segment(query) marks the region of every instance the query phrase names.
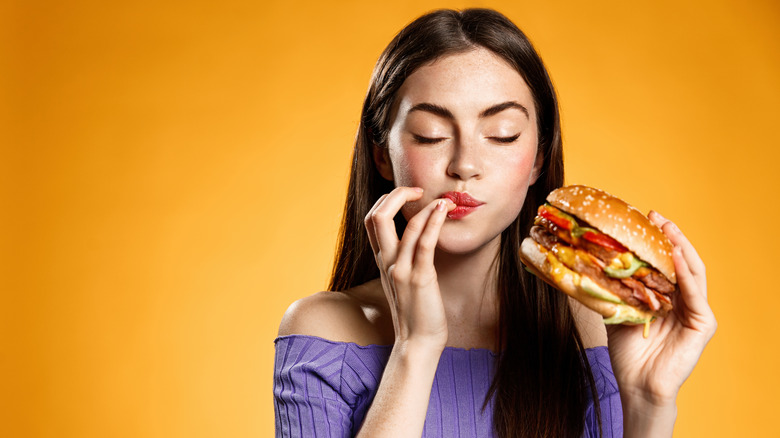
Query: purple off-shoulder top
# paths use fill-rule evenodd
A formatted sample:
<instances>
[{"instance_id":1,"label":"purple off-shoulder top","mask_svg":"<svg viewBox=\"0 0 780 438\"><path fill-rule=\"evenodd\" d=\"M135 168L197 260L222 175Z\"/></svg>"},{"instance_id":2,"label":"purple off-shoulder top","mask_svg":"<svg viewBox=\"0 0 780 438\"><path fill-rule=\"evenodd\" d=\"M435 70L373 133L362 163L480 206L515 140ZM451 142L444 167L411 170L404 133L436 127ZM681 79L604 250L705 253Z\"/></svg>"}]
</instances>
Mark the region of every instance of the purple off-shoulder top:
<instances>
[{"instance_id":1,"label":"purple off-shoulder top","mask_svg":"<svg viewBox=\"0 0 780 438\"><path fill-rule=\"evenodd\" d=\"M312 336L291 335L277 338L274 375L275 421L276 437L350 437L356 434L376 393L392 347L376 345L362 346L353 343L335 342ZM464 349L448 347L442 353L433 384L422 437L492 437L492 399L483 411L482 406L489 388L496 358L495 353L485 349ZM622 437L622 413L618 389L606 346L585 350L593 372L601 408L604 437ZM585 437L597 437L599 429L592 400L585 413Z\"/></svg>"}]
</instances>

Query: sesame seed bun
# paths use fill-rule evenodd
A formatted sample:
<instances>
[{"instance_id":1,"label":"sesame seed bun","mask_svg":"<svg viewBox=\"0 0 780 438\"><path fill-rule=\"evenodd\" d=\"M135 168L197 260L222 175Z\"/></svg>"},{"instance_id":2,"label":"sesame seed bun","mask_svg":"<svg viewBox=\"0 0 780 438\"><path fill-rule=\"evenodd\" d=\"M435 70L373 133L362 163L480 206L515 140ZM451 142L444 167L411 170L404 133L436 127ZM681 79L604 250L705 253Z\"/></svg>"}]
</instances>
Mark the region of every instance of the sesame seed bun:
<instances>
[{"instance_id":1,"label":"sesame seed bun","mask_svg":"<svg viewBox=\"0 0 780 438\"><path fill-rule=\"evenodd\" d=\"M636 208L602 190L580 185L572 185L553 190L546 199L552 205L569 214L573 215L614 239L637 255L642 260L650 264L674 284L676 284L676 277L672 255L673 246L661 229L654 224Z\"/></svg>"}]
</instances>

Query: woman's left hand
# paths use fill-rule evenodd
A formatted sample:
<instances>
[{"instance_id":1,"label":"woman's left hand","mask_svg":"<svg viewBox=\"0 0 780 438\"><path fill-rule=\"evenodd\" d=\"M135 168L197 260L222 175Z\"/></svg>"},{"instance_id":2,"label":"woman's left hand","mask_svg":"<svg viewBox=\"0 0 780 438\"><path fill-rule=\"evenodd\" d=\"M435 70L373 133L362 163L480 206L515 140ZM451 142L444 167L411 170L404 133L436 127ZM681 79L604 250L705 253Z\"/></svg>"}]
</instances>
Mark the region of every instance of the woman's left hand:
<instances>
[{"instance_id":1,"label":"woman's left hand","mask_svg":"<svg viewBox=\"0 0 780 438\"><path fill-rule=\"evenodd\" d=\"M673 310L666 316L651 323L648 338L643 338L643 325L619 325L607 327L609 348L613 369L619 385L625 412L627 404L632 405L654 406L659 408L673 406L680 387L692 372L704 349L716 330L717 323L707 300L707 287L705 266L693 246L676 226L656 212L651 211L649 217L652 222L659 226L674 245L673 256L679 290L673 299Z\"/></svg>"}]
</instances>

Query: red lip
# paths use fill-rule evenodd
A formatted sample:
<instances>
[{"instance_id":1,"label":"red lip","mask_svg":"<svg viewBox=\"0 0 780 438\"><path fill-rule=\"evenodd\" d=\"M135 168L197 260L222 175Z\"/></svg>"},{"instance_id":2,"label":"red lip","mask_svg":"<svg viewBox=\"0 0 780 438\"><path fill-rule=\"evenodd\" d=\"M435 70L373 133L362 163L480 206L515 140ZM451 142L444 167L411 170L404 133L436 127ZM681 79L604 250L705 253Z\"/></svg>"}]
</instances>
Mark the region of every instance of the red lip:
<instances>
[{"instance_id":1,"label":"red lip","mask_svg":"<svg viewBox=\"0 0 780 438\"><path fill-rule=\"evenodd\" d=\"M448 213L447 217L451 219L460 219L475 211L480 206L485 203L475 199L465 192L455 192L453 191L444 193L439 197L451 200L457 207Z\"/></svg>"}]
</instances>

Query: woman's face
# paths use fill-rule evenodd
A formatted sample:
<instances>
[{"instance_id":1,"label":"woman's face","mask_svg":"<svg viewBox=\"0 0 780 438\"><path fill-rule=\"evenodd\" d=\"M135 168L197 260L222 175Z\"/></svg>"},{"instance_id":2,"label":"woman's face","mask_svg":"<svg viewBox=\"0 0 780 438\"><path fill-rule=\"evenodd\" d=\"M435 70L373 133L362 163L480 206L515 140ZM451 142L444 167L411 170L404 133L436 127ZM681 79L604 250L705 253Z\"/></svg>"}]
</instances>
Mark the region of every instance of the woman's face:
<instances>
[{"instance_id":1,"label":"woman's face","mask_svg":"<svg viewBox=\"0 0 780 438\"><path fill-rule=\"evenodd\" d=\"M391 125L388 138L388 155L377 159L379 170L387 178L392 178L396 186L413 186L424 188L423 199L408 204L401 210L408 220L422 208L436 198L449 197L461 206L450 212L441 232L438 248L450 253L469 253L491 243L497 243L501 232L513 222L522 208L529 185L535 182L541 163L537 158L538 137L534 101L530 90L521 76L501 58L484 48L448 56L420 68L408 77L398 92L391 115Z\"/></svg>"}]
</instances>

